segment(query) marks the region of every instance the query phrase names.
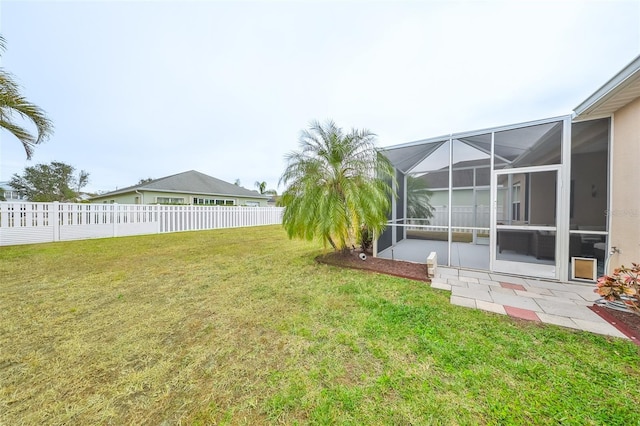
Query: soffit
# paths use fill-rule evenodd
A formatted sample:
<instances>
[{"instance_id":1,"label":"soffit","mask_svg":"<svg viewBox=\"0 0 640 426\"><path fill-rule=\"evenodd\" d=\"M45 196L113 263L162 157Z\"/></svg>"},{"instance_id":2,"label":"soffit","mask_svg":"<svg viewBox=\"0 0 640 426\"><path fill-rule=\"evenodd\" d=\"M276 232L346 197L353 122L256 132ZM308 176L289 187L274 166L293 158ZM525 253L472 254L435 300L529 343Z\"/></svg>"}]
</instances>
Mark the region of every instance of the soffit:
<instances>
[{"instance_id":1,"label":"soffit","mask_svg":"<svg viewBox=\"0 0 640 426\"><path fill-rule=\"evenodd\" d=\"M640 55L637 58L599 89L581 104L574 109L575 112L574 119L579 120L591 119L601 117L608 116L640 97Z\"/></svg>"}]
</instances>

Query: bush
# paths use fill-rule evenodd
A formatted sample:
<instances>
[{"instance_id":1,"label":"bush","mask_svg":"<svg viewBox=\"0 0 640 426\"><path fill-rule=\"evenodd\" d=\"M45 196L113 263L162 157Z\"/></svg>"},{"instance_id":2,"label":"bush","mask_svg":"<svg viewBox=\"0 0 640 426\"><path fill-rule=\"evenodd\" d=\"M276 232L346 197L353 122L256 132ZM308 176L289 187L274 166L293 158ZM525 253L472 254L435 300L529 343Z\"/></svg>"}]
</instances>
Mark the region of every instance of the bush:
<instances>
[{"instance_id":1,"label":"bush","mask_svg":"<svg viewBox=\"0 0 640 426\"><path fill-rule=\"evenodd\" d=\"M640 264L632 263L631 269L623 266L614 270L613 275L605 275L599 278L597 282L597 287L595 291L605 299L609 301L619 301L625 304L626 307L633 312L640 315Z\"/></svg>"}]
</instances>

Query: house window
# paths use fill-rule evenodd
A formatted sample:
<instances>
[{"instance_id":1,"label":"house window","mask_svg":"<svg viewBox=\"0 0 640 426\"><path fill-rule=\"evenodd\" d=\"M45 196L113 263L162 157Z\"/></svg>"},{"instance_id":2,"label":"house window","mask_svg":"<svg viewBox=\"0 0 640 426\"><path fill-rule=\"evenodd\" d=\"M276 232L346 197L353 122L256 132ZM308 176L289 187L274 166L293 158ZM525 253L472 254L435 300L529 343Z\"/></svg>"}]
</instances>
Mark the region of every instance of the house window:
<instances>
[{"instance_id":1,"label":"house window","mask_svg":"<svg viewBox=\"0 0 640 426\"><path fill-rule=\"evenodd\" d=\"M25 196L18 191L5 189L0 188L0 196L2 196L2 194L7 201L18 200L26 200L26 196ZM4 195L3 195L3 191L4 191Z\"/></svg>"},{"instance_id":2,"label":"house window","mask_svg":"<svg viewBox=\"0 0 640 426\"><path fill-rule=\"evenodd\" d=\"M156 197L156 202L159 204L184 204L184 198L174 197Z\"/></svg>"},{"instance_id":3,"label":"house window","mask_svg":"<svg viewBox=\"0 0 640 426\"><path fill-rule=\"evenodd\" d=\"M247 206L253 207L257 207L259 206L259 202L252 201L248 201L244 204Z\"/></svg>"},{"instance_id":4,"label":"house window","mask_svg":"<svg viewBox=\"0 0 640 426\"><path fill-rule=\"evenodd\" d=\"M218 199L200 198L194 197L193 200L193 204L196 205L218 205L231 206L235 205L235 200L231 199Z\"/></svg>"},{"instance_id":5,"label":"house window","mask_svg":"<svg viewBox=\"0 0 640 426\"><path fill-rule=\"evenodd\" d=\"M518 183L513 186L512 191L512 220L517 221L521 221L520 206L520 183Z\"/></svg>"}]
</instances>

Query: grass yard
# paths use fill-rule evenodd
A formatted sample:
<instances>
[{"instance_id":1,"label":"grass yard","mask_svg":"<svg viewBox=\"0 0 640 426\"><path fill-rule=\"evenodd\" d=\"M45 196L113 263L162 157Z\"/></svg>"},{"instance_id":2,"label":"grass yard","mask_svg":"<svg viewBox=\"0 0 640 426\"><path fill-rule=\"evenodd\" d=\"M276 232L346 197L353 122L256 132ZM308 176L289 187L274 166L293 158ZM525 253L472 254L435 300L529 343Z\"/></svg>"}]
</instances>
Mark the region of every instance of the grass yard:
<instances>
[{"instance_id":1,"label":"grass yard","mask_svg":"<svg viewBox=\"0 0 640 426\"><path fill-rule=\"evenodd\" d=\"M84 241L0 248L0 424L431 424L592 424L625 425L640 424L640 355L637 347L626 341L545 325L515 321L507 317L449 305L449 293L431 289L424 283L316 264L313 258L322 251L317 244L289 240L279 226Z\"/></svg>"}]
</instances>

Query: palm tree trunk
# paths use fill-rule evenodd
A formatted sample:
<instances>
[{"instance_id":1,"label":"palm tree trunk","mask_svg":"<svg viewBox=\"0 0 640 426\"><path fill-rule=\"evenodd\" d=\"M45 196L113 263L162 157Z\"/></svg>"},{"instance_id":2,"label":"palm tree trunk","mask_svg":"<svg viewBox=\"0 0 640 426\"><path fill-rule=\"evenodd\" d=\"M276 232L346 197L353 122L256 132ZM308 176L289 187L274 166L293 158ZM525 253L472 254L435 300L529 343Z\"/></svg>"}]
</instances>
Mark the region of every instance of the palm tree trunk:
<instances>
[{"instance_id":1,"label":"palm tree trunk","mask_svg":"<svg viewBox=\"0 0 640 426\"><path fill-rule=\"evenodd\" d=\"M336 245L330 236L327 237L327 238L330 244L334 250L335 251L337 251L337 247Z\"/></svg>"}]
</instances>

